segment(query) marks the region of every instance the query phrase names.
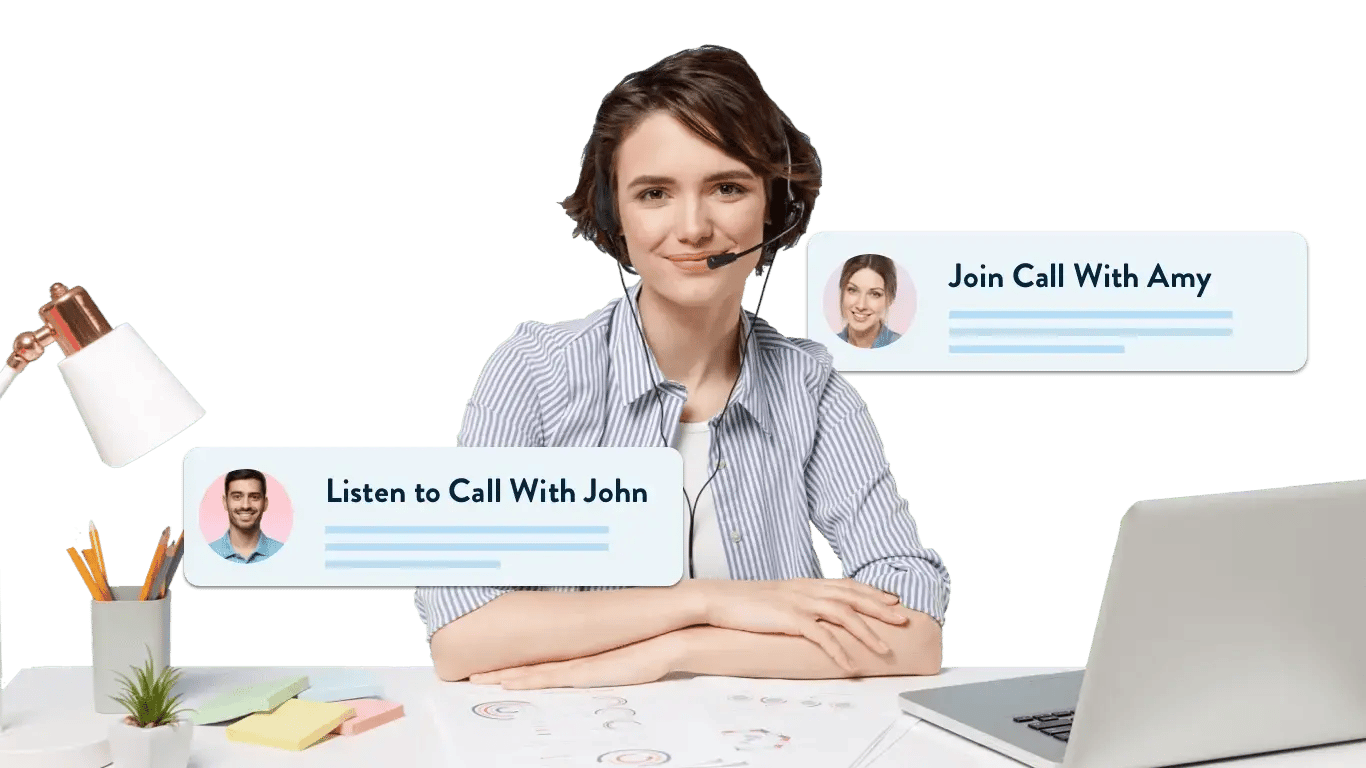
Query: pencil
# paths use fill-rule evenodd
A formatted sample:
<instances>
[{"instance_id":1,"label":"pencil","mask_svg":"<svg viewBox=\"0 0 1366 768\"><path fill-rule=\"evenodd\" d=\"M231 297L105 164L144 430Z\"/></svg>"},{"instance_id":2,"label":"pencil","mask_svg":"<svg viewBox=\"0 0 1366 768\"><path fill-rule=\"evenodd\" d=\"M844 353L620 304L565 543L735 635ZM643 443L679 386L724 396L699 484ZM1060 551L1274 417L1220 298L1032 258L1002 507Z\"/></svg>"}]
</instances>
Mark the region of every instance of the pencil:
<instances>
[{"instance_id":1,"label":"pencil","mask_svg":"<svg viewBox=\"0 0 1366 768\"><path fill-rule=\"evenodd\" d=\"M89 567L92 576L92 580L101 595L103 600L113 600L112 595L103 583L103 578L100 573L97 557L93 549L82 549L81 553Z\"/></svg>"},{"instance_id":2,"label":"pencil","mask_svg":"<svg viewBox=\"0 0 1366 768\"><path fill-rule=\"evenodd\" d=\"M89 525L89 535L91 542L91 546L95 553L99 568L100 580L108 593L112 594L108 583L107 566L102 549L101 543L98 532L94 523L90 520Z\"/></svg>"},{"instance_id":3,"label":"pencil","mask_svg":"<svg viewBox=\"0 0 1366 768\"><path fill-rule=\"evenodd\" d=\"M93 599L99 601L103 601L103 596L96 587L92 577L74 547L69 547L67 551L73 562L76 566L88 588Z\"/></svg>"},{"instance_id":4,"label":"pencil","mask_svg":"<svg viewBox=\"0 0 1366 768\"><path fill-rule=\"evenodd\" d=\"M168 526L161 535L142 587L139 594L139 600L148 600L151 596L151 589L160 565L164 561L166 544L169 538L171 528Z\"/></svg>"},{"instance_id":5,"label":"pencil","mask_svg":"<svg viewBox=\"0 0 1366 768\"><path fill-rule=\"evenodd\" d=\"M169 587L169 584L179 564L183 551L183 543L184 535L183 530L177 541L168 550L168 562L164 569L164 574L160 580L160 589L156 599L164 598Z\"/></svg>"}]
</instances>

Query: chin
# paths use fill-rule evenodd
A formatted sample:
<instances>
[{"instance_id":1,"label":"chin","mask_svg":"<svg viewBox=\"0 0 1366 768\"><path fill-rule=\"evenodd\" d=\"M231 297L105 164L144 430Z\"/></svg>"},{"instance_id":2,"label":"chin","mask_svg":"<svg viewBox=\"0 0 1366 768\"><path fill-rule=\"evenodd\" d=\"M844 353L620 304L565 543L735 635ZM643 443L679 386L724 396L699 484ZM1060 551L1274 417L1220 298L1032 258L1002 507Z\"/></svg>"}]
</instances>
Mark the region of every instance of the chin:
<instances>
[{"instance_id":1,"label":"chin","mask_svg":"<svg viewBox=\"0 0 1366 768\"><path fill-rule=\"evenodd\" d=\"M700 274L680 280L669 280L662 283L657 282L649 286L650 290L669 302L680 306L699 307L712 304L722 295L725 285L716 274Z\"/></svg>"}]
</instances>

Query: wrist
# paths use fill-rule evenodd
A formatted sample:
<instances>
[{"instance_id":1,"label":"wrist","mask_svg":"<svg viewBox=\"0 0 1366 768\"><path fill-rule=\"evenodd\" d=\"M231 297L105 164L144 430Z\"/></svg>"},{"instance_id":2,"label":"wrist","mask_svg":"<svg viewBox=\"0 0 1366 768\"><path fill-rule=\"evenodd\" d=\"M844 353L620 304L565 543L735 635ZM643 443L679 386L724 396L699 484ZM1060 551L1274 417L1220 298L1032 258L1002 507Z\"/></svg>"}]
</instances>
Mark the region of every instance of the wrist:
<instances>
[{"instance_id":1,"label":"wrist","mask_svg":"<svg viewBox=\"0 0 1366 768\"><path fill-rule=\"evenodd\" d=\"M680 582L673 587L679 600L684 621L684 627L709 623L710 601L709 592L705 580L688 579Z\"/></svg>"},{"instance_id":2,"label":"wrist","mask_svg":"<svg viewBox=\"0 0 1366 768\"><path fill-rule=\"evenodd\" d=\"M669 672L680 673L691 672L697 650L700 631L706 628L696 626L678 630L659 636L655 640L661 643L661 654L666 658Z\"/></svg>"}]
</instances>

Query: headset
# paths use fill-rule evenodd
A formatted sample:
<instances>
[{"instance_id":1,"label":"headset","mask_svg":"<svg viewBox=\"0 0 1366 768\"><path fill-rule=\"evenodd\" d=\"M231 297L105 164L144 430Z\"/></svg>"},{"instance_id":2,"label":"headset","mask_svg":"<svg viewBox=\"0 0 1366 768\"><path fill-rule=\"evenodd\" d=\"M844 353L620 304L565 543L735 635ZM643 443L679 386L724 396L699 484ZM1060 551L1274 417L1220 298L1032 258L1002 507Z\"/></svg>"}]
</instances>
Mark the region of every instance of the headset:
<instances>
[{"instance_id":1,"label":"headset","mask_svg":"<svg viewBox=\"0 0 1366 768\"><path fill-rule=\"evenodd\" d=\"M708 257L707 266L713 270L723 267L760 248L766 249L756 268L756 274L764 274L764 280L754 314L756 321L772 269L765 271L765 266L771 266L776 256L777 248L768 249L796 227L802 220L805 210L804 202L795 199L791 181L792 161L787 129L793 127L784 116L780 125L783 129L787 169L785 198L781 201L770 193L770 217L775 208L781 207L783 229L779 234L739 253L724 253ZM610 186L600 168L595 181L595 221L599 236L614 241L619 227L615 214L615 202ZM721 458L721 432L713 432L718 459L715 467L693 499L689 497L685 488L683 494L690 513L690 520L695 518L697 503L724 463ZM716 422L723 420L744 369L752 323L744 331L740 347L740 367ZM648 360L650 355L638 312L629 298L629 291L624 280L624 270L628 269L635 275L635 270L623 265L620 259L613 259L617 261L618 272L624 294L631 309L642 345L642 350ZM658 408L661 444L669 448L670 442L665 430L665 413L659 389L660 382L656 381L653 389ZM624 253L624 243L612 243Z\"/></svg>"}]
</instances>

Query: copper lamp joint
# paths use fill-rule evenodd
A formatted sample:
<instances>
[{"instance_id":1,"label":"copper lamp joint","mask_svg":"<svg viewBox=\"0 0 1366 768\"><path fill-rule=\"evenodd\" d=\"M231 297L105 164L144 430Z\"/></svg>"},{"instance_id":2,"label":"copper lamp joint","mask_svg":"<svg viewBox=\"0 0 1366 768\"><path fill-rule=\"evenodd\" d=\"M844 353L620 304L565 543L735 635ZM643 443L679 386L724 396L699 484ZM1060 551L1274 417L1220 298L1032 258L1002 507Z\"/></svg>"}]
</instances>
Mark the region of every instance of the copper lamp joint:
<instances>
[{"instance_id":1,"label":"copper lamp joint","mask_svg":"<svg viewBox=\"0 0 1366 768\"><path fill-rule=\"evenodd\" d=\"M112 328L84 289L79 286L69 289L60 282L50 287L51 301L38 310L43 324L38 330L19 334L13 343L13 352L6 361L6 365L18 373L28 364L42 355L45 347L55 342L68 357L110 332Z\"/></svg>"}]
</instances>

